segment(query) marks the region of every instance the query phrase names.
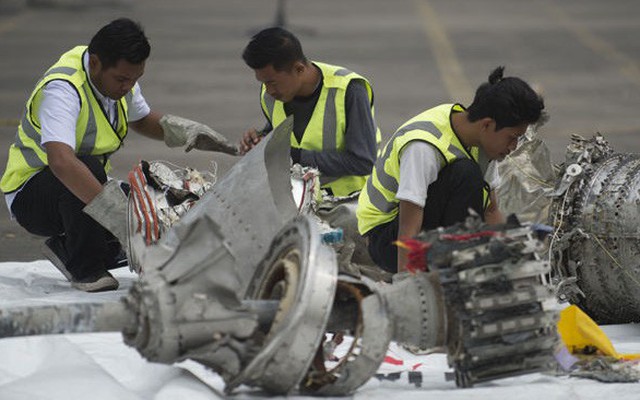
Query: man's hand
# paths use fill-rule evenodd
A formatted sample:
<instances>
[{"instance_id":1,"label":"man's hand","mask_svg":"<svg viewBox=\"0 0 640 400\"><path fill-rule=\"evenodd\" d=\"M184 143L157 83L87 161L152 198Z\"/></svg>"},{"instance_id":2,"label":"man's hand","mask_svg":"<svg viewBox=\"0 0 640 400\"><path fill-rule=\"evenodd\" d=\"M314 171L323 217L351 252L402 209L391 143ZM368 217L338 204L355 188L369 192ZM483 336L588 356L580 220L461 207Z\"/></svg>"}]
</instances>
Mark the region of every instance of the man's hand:
<instances>
[{"instance_id":1,"label":"man's hand","mask_svg":"<svg viewBox=\"0 0 640 400\"><path fill-rule=\"evenodd\" d=\"M259 133L254 127L244 133L242 138L239 144L239 153L242 155L246 154L249 151L259 143L264 135L265 134Z\"/></svg>"},{"instance_id":2,"label":"man's hand","mask_svg":"<svg viewBox=\"0 0 640 400\"><path fill-rule=\"evenodd\" d=\"M189 151L195 148L201 150L223 152L229 154L236 155L240 152L236 146L231 145L225 137L209 127L201 123L187 119L172 115L164 115L159 122L164 132L164 140L168 147L172 147L185 146L185 151Z\"/></svg>"}]
</instances>

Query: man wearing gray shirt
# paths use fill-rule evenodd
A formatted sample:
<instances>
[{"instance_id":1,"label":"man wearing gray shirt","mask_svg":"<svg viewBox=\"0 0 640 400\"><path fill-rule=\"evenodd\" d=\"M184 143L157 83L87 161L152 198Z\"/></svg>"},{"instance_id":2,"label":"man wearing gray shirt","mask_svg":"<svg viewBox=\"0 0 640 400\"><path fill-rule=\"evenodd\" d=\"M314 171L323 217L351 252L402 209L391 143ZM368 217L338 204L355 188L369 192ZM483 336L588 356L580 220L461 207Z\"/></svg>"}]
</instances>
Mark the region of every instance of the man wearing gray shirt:
<instances>
[{"instance_id":1,"label":"man wearing gray shirt","mask_svg":"<svg viewBox=\"0 0 640 400\"><path fill-rule=\"evenodd\" d=\"M297 38L291 33L281 28L268 28L255 35L243 52L243 58L248 66L253 69L257 80L261 82L261 105L267 120L266 126L259 132L255 129L247 130L240 143L240 151L245 154L258 143L261 138L290 115L294 115L294 125L291 141L291 157L294 163L316 168L320 171L322 188L335 197L348 196L361 190L373 166L381 136L374 119L373 91L367 79L342 67L307 60Z\"/></svg>"}]
</instances>

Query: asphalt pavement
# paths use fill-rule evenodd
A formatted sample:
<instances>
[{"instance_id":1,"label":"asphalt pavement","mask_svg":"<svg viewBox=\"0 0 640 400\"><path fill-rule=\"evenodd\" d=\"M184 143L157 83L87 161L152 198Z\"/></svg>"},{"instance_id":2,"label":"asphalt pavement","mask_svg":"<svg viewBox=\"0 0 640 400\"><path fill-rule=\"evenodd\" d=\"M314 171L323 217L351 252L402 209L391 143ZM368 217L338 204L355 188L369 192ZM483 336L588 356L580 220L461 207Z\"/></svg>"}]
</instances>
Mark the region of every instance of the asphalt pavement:
<instances>
[{"instance_id":1,"label":"asphalt pavement","mask_svg":"<svg viewBox=\"0 0 640 400\"><path fill-rule=\"evenodd\" d=\"M97 29L117 17L126 16L142 22L153 49L141 82L143 94L153 109L201 121L236 142L247 128L264 124L258 101L259 88L251 70L242 63L241 52L253 32L281 21L300 37L308 58L343 65L369 78L375 90L376 120L386 139L403 122L427 108L446 102L469 103L475 89L497 65L506 65L506 74L521 77L536 86L544 95L550 119L539 133L549 146L554 162L561 162L571 133L590 136L599 131L620 151L639 152L640 60L640 2L634 0L599 1L595 0L539 0L523 1L501 0L289 0L279 14L276 0L0 0L0 169L5 166L8 149L15 136L15 121L20 118L27 98L40 75L64 52L77 44L87 44ZM186 154L130 132L123 149L113 157L113 176L121 179L138 160L166 160L179 165L214 171L221 177L236 161L236 157L194 151ZM0 203L0 262L43 259L39 248L44 239L29 234L8 217L7 209Z\"/></svg>"}]
</instances>

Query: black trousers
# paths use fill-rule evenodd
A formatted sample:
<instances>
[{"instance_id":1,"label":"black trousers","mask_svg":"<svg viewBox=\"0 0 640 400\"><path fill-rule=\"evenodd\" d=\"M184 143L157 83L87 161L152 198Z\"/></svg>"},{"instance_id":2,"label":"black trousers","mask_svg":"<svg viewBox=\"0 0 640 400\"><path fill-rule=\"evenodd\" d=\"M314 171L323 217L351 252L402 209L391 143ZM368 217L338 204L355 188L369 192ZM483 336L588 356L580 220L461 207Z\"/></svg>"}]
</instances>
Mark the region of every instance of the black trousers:
<instances>
[{"instance_id":1,"label":"black trousers","mask_svg":"<svg viewBox=\"0 0 640 400\"><path fill-rule=\"evenodd\" d=\"M16 216L17 222L29 232L36 235L49 237L54 236L63 236L68 259L66 267L75 278L80 279L105 271L116 250L108 243L113 241L113 235L87 214L82 211L85 206L84 202L71 193L53 173L47 166L31 178L16 196L12 204L12 212ZM78 157L89 169L96 178L103 184L108 180L103 166L98 157L90 156Z\"/></svg>"},{"instance_id":2,"label":"black trousers","mask_svg":"<svg viewBox=\"0 0 640 400\"><path fill-rule=\"evenodd\" d=\"M422 224L422 230L430 230L439 227L446 227L462 221L469 215L468 211L470 207L484 218L483 211L483 195L484 179L478 164L468 159L462 159L449 164L439 171L437 180L430 185L428 189ZM397 273L397 246L392 243L398 239L399 221L397 216L394 220L374 228L367 233L369 253L372 259L377 265L390 272Z\"/></svg>"}]
</instances>

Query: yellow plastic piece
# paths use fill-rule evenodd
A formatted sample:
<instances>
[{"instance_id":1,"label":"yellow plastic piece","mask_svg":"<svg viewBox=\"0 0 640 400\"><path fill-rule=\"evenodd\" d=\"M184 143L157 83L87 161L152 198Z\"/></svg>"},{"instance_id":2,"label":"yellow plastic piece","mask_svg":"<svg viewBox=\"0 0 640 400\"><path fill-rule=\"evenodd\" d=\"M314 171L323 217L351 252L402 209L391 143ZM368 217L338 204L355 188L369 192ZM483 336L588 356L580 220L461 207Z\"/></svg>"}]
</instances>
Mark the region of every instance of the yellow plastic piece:
<instances>
[{"instance_id":1,"label":"yellow plastic piece","mask_svg":"<svg viewBox=\"0 0 640 400\"><path fill-rule=\"evenodd\" d=\"M577 306L572 305L560 312L560 318L557 325L558 332L567 348L572 354L584 354L584 348L595 348L599 354L627 360L634 359L640 359L640 353L636 354L621 354L616 351L613 345L607 336L593 320Z\"/></svg>"}]
</instances>

